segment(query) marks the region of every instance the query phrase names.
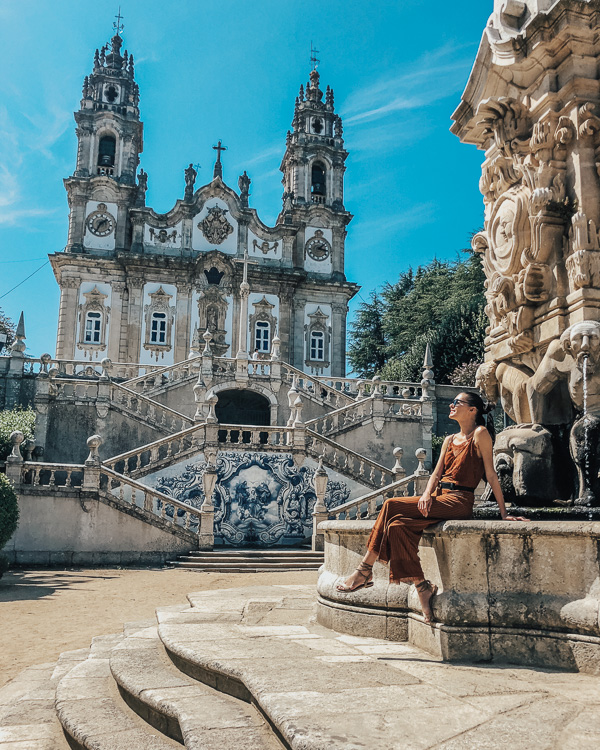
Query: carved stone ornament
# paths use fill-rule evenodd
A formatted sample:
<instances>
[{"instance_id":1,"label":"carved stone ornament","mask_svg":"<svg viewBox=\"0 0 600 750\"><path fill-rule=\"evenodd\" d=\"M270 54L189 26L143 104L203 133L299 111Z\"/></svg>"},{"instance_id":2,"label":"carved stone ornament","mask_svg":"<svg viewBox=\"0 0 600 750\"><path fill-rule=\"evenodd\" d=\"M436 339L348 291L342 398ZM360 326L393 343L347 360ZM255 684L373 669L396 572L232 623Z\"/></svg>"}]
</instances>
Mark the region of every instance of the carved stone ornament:
<instances>
[{"instance_id":1,"label":"carved stone ornament","mask_svg":"<svg viewBox=\"0 0 600 750\"><path fill-rule=\"evenodd\" d=\"M218 205L208 209L207 216L197 225L209 243L218 245L224 242L230 234L235 230L226 217L227 209L222 209Z\"/></svg>"},{"instance_id":2,"label":"carved stone ornament","mask_svg":"<svg viewBox=\"0 0 600 750\"><path fill-rule=\"evenodd\" d=\"M198 301L198 326L200 331L209 331L212 335L210 347L214 355L218 357L224 357L230 346L226 343L226 330L225 325L228 306L226 299L219 286L213 285L207 285L202 291Z\"/></svg>"},{"instance_id":3,"label":"carved stone ornament","mask_svg":"<svg viewBox=\"0 0 600 750\"><path fill-rule=\"evenodd\" d=\"M566 259L565 263L572 289L591 287L600 288L600 248L597 228L592 220L588 220L586 215L582 212L578 212L571 218L571 226L569 234L569 241L571 249L571 253Z\"/></svg>"},{"instance_id":4,"label":"carved stone ornament","mask_svg":"<svg viewBox=\"0 0 600 750\"><path fill-rule=\"evenodd\" d=\"M528 208L529 192L521 188L511 188L495 203L489 222L488 235L490 242L490 258L491 264L495 270L504 275L509 275L517 272L522 266L521 256L523 252L531 244Z\"/></svg>"},{"instance_id":5,"label":"carved stone ornament","mask_svg":"<svg viewBox=\"0 0 600 750\"><path fill-rule=\"evenodd\" d=\"M177 236L177 230L173 229L170 233L167 229L155 229L151 227L149 230L150 237L153 242L163 244L170 242L176 242Z\"/></svg>"},{"instance_id":6,"label":"carved stone ornament","mask_svg":"<svg viewBox=\"0 0 600 750\"><path fill-rule=\"evenodd\" d=\"M253 247L255 251L262 251L263 255L267 255L271 251L276 252L278 246L278 242L274 242L272 246L270 246L268 241L263 241L259 243L255 238L253 241Z\"/></svg>"}]
</instances>

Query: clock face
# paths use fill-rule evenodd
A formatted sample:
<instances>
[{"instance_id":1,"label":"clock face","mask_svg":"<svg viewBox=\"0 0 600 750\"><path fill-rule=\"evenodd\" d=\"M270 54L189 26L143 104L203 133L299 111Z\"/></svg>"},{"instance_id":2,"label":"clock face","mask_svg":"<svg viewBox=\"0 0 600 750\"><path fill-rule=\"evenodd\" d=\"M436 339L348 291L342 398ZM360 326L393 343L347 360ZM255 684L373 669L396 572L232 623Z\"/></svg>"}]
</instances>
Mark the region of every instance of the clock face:
<instances>
[{"instance_id":1,"label":"clock face","mask_svg":"<svg viewBox=\"0 0 600 750\"><path fill-rule=\"evenodd\" d=\"M328 241L322 237L322 232L317 232L315 236L308 241L306 245L306 254L315 261L325 261L329 256L331 251L331 247Z\"/></svg>"},{"instance_id":2,"label":"clock face","mask_svg":"<svg viewBox=\"0 0 600 750\"><path fill-rule=\"evenodd\" d=\"M87 226L90 232L96 236L104 237L111 234L114 230L115 226L115 219L106 209L106 204L99 204L98 209L89 215L87 219Z\"/></svg>"}]
</instances>

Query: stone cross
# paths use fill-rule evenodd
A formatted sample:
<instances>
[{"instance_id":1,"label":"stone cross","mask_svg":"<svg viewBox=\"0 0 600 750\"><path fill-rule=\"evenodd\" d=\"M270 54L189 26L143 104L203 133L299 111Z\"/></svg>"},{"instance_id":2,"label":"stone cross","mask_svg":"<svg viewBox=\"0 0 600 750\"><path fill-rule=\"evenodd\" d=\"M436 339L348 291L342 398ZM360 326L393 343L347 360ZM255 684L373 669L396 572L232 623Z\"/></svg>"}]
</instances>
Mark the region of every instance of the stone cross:
<instances>
[{"instance_id":1,"label":"stone cross","mask_svg":"<svg viewBox=\"0 0 600 750\"><path fill-rule=\"evenodd\" d=\"M220 139L217 145L212 148L217 151L218 157L217 155L217 160L215 164L213 177L222 177L221 151L227 150L227 147L223 147Z\"/></svg>"}]
</instances>

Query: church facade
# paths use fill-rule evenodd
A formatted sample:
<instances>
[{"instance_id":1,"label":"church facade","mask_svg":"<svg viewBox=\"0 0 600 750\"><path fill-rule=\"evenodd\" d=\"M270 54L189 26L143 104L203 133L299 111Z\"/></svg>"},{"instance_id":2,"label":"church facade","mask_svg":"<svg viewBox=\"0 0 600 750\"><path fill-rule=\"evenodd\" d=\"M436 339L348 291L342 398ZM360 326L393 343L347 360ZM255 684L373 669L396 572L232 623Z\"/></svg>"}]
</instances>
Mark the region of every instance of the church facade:
<instances>
[{"instance_id":1,"label":"church facade","mask_svg":"<svg viewBox=\"0 0 600 750\"><path fill-rule=\"evenodd\" d=\"M85 78L80 108L75 114L78 147L75 171L65 182L69 204L69 234L65 251L49 256L61 290L56 357L61 359L98 362L105 358L120 362L169 365L201 352L205 331L210 331L212 355L223 357L243 356L256 350L268 358L274 337L281 339L281 359L312 375L344 376L347 303L358 290L344 275L344 250L347 226L353 216L344 208L345 151L341 118L335 113L333 90L321 91L318 70L312 70L306 88L301 86L281 165L283 188L282 208L274 227L265 226L249 203L250 178L243 172L235 190L223 182L220 142L212 182L196 189L196 172L191 164L185 171L185 192L170 211L160 215L145 203L148 176L139 166L144 142L133 56L122 50L122 38L117 33L106 47L95 52L93 72Z\"/></svg>"}]
</instances>

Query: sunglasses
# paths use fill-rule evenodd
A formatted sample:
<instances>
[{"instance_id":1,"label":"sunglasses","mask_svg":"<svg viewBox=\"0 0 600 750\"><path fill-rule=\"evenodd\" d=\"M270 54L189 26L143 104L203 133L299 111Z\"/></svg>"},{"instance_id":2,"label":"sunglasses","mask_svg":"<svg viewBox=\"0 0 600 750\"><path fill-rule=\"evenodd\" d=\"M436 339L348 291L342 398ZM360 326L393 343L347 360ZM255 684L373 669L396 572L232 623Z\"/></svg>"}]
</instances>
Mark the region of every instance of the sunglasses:
<instances>
[{"instance_id":1,"label":"sunglasses","mask_svg":"<svg viewBox=\"0 0 600 750\"><path fill-rule=\"evenodd\" d=\"M450 405L455 407L460 404L465 405L471 406L472 405L464 401L457 398L455 398L450 404Z\"/></svg>"}]
</instances>

